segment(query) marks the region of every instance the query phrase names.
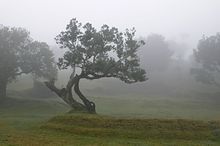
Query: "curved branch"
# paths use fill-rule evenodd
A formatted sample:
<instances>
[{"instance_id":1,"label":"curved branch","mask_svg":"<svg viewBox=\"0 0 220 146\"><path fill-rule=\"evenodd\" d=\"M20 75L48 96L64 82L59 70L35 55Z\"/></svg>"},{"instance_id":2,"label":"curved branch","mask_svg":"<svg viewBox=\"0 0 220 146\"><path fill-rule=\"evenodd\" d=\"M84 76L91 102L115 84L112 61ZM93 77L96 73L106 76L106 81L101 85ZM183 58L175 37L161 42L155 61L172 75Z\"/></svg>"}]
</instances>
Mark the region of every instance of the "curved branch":
<instances>
[{"instance_id":1,"label":"curved branch","mask_svg":"<svg viewBox=\"0 0 220 146\"><path fill-rule=\"evenodd\" d=\"M61 89L58 89L54 84L54 82L44 82L47 87L52 91L54 92L60 97L64 94L65 90L65 88Z\"/></svg>"}]
</instances>

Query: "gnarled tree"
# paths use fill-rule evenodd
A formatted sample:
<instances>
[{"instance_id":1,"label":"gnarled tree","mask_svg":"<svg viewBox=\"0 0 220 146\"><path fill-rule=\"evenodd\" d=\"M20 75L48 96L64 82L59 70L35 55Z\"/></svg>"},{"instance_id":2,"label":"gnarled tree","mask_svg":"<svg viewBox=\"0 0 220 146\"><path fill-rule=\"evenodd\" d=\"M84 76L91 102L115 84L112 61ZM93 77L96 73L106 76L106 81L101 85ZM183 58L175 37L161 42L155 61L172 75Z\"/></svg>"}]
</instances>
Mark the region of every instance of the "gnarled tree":
<instances>
[{"instance_id":1,"label":"gnarled tree","mask_svg":"<svg viewBox=\"0 0 220 146\"><path fill-rule=\"evenodd\" d=\"M4 26L3 25L0 29L0 99L2 99L7 96L6 95L6 90L8 83L9 83L14 80L17 76L30 73L38 77L44 77L48 79L55 78L56 78L57 68L56 70L56 65L54 61L53 54L49 49L49 47L46 43L34 41L31 39L28 31L22 28L12 28Z\"/></svg>"},{"instance_id":2,"label":"gnarled tree","mask_svg":"<svg viewBox=\"0 0 220 146\"><path fill-rule=\"evenodd\" d=\"M110 28L108 25L103 25L100 30L96 30L89 22L83 25L75 19L72 19L68 25L66 26L66 30L60 33L55 39L57 43L61 48L65 48L69 49L67 50L62 58L60 58L58 63L59 69L66 69L70 67L73 71L65 88L59 89L55 86L53 81L49 82L46 82L46 85L60 97L75 110L85 110L91 113L95 113L95 103L87 99L81 92L79 87L79 83L81 79L86 79L91 80L103 78L108 77L118 78L126 83L130 83L141 82L146 80L145 74L145 70L140 68L139 59L137 55L138 48L145 42L141 41L137 41L134 39L135 33L135 29L129 30L127 29L124 33L120 32L117 28L113 27ZM72 93L72 88L82 101L82 104L74 99Z\"/></svg>"}]
</instances>

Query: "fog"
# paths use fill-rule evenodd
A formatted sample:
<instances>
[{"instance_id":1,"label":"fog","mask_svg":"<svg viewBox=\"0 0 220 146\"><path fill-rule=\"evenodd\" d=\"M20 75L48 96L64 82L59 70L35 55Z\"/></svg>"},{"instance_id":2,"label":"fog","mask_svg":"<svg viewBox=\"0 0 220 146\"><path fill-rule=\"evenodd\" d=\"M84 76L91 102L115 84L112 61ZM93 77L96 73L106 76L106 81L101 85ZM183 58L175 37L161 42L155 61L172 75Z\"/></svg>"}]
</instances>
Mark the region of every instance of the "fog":
<instances>
[{"instance_id":1,"label":"fog","mask_svg":"<svg viewBox=\"0 0 220 146\"><path fill-rule=\"evenodd\" d=\"M213 35L220 31L220 17L218 17L220 4L219 0L156 0L96 0L91 1L87 0L82 0L78 1L74 0L40 0L36 1L30 0L1 0L0 11L0 24L7 26L23 27L30 31L31 35L34 39L48 43L54 51L57 59L62 54L55 42L54 37L62 31L71 18L75 18L83 23L90 22L97 28L105 24L119 28L122 31L128 28L135 27L137 32L137 39L142 39L146 40L150 35L155 34L163 36L168 49L172 54L170 59L166 65L162 58L164 54L163 51L157 50L155 53L147 48L149 44L148 43L140 50L141 64L146 70L149 80L143 83L139 83L132 85L127 85L115 79L106 79L91 81L83 81L84 92L92 96L172 96L176 97L183 96L193 96L198 93L203 92L205 88L207 92L216 92L218 88L208 86L196 82L190 74L190 70L193 66L192 53L197 46L198 42L204 35L208 36ZM10 85L10 89L26 89L31 83L31 79L25 81L26 76L22 76L17 82ZM60 72L58 84L63 87L68 78L64 73ZM162 65L162 70L152 69L158 65Z\"/></svg>"},{"instance_id":2,"label":"fog","mask_svg":"<svg viewBox=\"0 0 220 146\"><path fill-rule=\"evenodd\" d=\"M214 34L219 30L220 24L220 18L216 17L219 13L220 2L217 0L183 0L185 1L177 0L165 0L167 1L159 0L110 0L112 1L104 0L95 0L91 1L87 0L82 0L78 1L74 0L46 0L48 1L40 0L36 1L30 0L1 0L0 11L0 23L9 26L19 26L28 29L33 37L38 40L47 42L51 45L55 45L54 37L62 30L63 30L71 18L77 18L81 23L89 22L98 27L103 24L107 24L110 26L115 26L123 30L126 28L136 27L138 36L145 36L151 33L156 33L164 35L166 38L181 41L186 41L192 47L194 47L203 34L208 35Z\"/></svg>"}]
</instances>

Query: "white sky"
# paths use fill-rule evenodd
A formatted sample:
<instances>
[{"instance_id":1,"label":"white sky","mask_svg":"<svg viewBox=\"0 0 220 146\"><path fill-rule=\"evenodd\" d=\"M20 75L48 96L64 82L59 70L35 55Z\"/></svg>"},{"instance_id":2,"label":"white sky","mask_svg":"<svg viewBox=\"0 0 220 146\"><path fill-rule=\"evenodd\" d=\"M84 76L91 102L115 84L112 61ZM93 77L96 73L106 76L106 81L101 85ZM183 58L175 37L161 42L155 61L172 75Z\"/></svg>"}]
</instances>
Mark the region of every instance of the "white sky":
<instances>
[{"instance_id":1,"label":"white sky","mask_svg":"<svg viewBox=\"0 0 220 146\"><path fill-rule=\"evenodd\" d=\"M41 41L45 41L51 45L55 44L54 38L59 32L63 30L71 18L76 18L83 23L87 22L91 22L94 26L99 27L103 24L107 24L111 26L115 26L122 30L128 28L135 27L139 36L146 36L151 33L158 33L164 35L166 38L179 40L184 39L190 44L196 45L199 38L200 39L203 34L208 35L214 35L215 33L220 31L220 0L0 0L0 23L7 26L24 27L30 31L33 38Z\"/></svg>"}]
</instances>

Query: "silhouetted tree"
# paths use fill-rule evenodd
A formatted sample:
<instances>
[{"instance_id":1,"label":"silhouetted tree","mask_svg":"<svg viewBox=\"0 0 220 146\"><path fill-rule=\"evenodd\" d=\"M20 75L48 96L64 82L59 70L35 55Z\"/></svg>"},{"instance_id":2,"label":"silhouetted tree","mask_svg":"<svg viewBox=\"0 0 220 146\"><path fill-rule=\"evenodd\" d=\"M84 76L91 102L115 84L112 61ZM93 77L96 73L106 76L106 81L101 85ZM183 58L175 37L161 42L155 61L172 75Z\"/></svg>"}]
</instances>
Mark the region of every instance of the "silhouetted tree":
<instances>
[{"instance_id":1,"label":"silhouetted tree","mask_svg":"<svg viewBox=\"0 0 220 146\"><path fill-rule=\"evenodd\" d=\"M33 41L30 37L29 32L26 30L22 28L13 28L2 26L0 29L0 98L2 98L6 97L6 92L7 84L14 80L17 76L30 73L34 75L34 76L48 78L48 79L52 78L56 78L57 70L54 61L53 57L53 53L49 50L49 46L46 43L42 42Z\"/></svg>"},{"instance_id":2,"label":"silhouetted tree","mask_svg":"<svg viewBox=\"0 0 220 146\"><path fill-rule=\"evenodd\" d=\"M197 63L199 63L200 67L194 68L191 71L191 73L195 75L196 80L206 84L210 84L215 85L220 87L219 80L220 82L220 33L217 33L216 35L208 37L205 36L199 41L198 46L196 50L194 50L194 56Z\"/></svg>"},{"instance_id":3,"label":"silhouetted tree","mask_svg":"<svg viewBox=\"0 0 220 146\"><path fill-rule=\"evenodd\" d=\"M53 83L55 82L46 82L46 85L60 97L75 110L85 110L91 113L95 113L95 103L87 99L81 92L79 88L79 83L81 79L86 79L91 80L98 79L106 77L111 77L120 79L126 83L130 83L141 82L146 80L145 74L145 70L141 69L139 63L139 59L137 55L138 48L144 43L143 41L137 42L139 41L134 40L135 33L135 29L129 30L128 29L123 33L118 31L118 29L114 27L111 28L107 25L103 25L100 30L96 30L89 22L83 25L75 19L72 19L68 25L66 26L66 30L61 32L55 39L58 45L59 44L61 48L68 48L63 57L59 59L58 65L61 70L71 67L73 71L65 88L59 90ZM74 99L72 94L72 90L73 86L75 92L83 102L82 104Z\"/></svg>"}]
</instances>

